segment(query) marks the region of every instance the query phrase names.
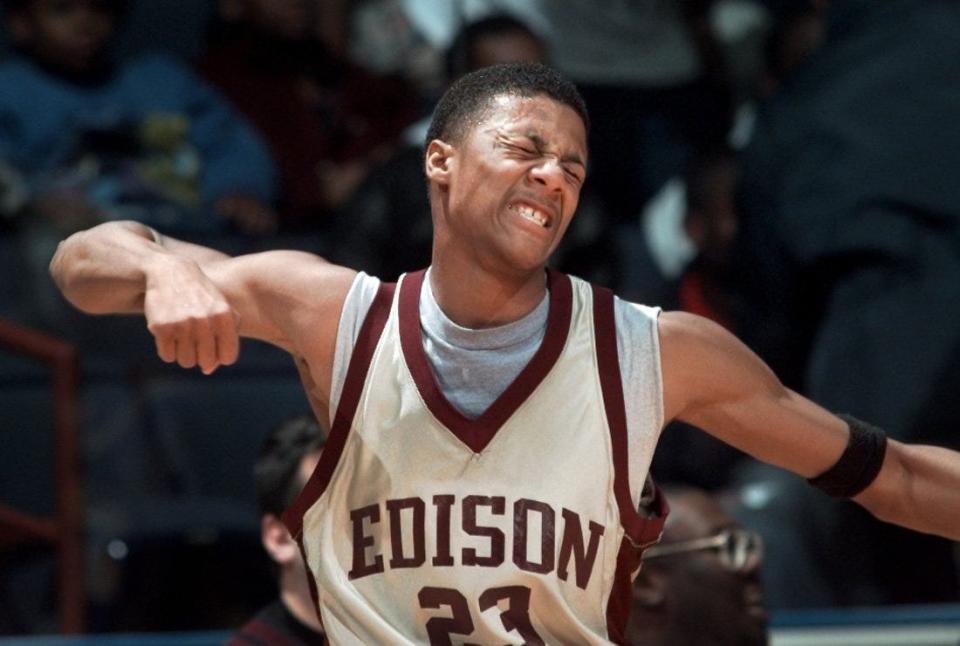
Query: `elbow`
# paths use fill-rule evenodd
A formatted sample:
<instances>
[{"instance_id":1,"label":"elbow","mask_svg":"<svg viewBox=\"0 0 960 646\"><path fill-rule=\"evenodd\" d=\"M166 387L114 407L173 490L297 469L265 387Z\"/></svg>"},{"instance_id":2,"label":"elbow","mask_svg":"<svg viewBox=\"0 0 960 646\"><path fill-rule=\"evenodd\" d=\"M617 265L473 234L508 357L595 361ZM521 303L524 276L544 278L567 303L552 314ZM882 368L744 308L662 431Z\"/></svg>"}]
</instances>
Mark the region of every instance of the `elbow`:
<instances>
[{"instance_id":1,"label":"elbow","mask_svg":"<svg viewBox=\"0 0 960 646\"><path fill-rule=\"evenodd\" d=\"M78 268L82 263L82 252L79 248L82 232L78 232L61 241L51 259L48 267L51 278L58 289L67 301L76 308L86 313L93 314L99 313L94 306L84 299Z\"/></svg>"},{"instance_id":2,"label":"elbow","mask_svg":"<svg viewBox=\"0 0 960 646\"><path fill-rule=\"evenodd\" d=\"M68 275L65 268L67 251L68 240L62 240L59 243L55 252L50 261L48 268L51 277L58 289L66 295L69 284Z\"/></svg>"}]
</instances>

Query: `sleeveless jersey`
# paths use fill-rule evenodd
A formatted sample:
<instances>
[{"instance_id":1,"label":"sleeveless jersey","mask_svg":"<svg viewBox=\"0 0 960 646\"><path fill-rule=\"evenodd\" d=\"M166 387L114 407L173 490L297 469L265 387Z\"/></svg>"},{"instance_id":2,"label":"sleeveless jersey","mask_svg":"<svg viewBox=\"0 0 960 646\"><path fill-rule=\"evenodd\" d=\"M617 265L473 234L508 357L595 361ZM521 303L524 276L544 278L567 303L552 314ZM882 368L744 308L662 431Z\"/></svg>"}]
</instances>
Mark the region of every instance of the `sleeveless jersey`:
<instances>
[{"instance_id":1,"label":"sleeveless jersey","mask_svg":"<svg viewBox=\"0 0 960 646\"><path fill-rule=\"evenodd\" d=\"M469 420L445 399L434 377L421 338L418 306L424 272L404 276L397 287L383 283L364 321L351 358L329 438L317 469L284 518L301 547L324 628L333 644L463 643L468 644L621 643L631 597L630 587L643 548L659 538L667 509L662 496L655 497L651 514L640 514L632 502L627 451L628 440L616 343L613 295L578 279L551 271L549 315L544 339L529 364L481 416ZM655 443L659 428L643 435Z\"/></svg>"}]
</instances>

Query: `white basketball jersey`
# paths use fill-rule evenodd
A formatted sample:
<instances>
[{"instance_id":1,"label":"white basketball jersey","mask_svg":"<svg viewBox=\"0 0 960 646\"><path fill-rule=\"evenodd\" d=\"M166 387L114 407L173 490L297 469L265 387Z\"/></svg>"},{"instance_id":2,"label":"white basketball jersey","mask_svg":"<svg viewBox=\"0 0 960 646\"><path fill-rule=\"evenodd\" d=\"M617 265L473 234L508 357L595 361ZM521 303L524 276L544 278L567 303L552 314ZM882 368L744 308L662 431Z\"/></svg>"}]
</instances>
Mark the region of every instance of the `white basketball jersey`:
<instances>
[{"instance_id":1,"label":"white basketball jersey","mask_svg":"<svg viewBox=\"0 0 960 646\"><path fill-rule=\"evenodd\" d=\"M511 385L478 419L468 419L447 401L437 384L422 344L418 307L424 272L405 275L397 287L383 283L366 317L352 355L329 438L316 471L284 518L301 547L326 633L333 644L601 644L622 641L631 597L631 584L643 548L660 538L667 503L658 494L651 518L640 514L631 500L623 394L618 362L612 293L551 270L549 315L545 337L533 358ZM655 443L659 428L643 434Z\"/></svg>"}]
</instances>

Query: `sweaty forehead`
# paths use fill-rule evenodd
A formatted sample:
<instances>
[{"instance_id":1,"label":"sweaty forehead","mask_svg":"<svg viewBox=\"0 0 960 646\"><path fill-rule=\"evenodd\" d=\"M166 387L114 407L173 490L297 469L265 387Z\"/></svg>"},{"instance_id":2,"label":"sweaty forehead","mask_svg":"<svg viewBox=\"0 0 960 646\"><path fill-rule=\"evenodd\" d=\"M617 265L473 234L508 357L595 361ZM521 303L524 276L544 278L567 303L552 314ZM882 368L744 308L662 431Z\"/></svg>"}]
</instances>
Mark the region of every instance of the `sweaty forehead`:
<instances>
[{"instance_id":1,"label":"sweaty forehead","mask_svg":"<svg viewBox=\"0 0 960 646\"><path fill-rule=\"evenodd\" d=\"M501 136L535 137L548 145L570 149L585 158L586 152L586 135L583 122L577 112L570 107L549 97L541 95L530 97L511 95L500 95L493 98L480 129L492 131Z\"/></svg>"}]
</instances>

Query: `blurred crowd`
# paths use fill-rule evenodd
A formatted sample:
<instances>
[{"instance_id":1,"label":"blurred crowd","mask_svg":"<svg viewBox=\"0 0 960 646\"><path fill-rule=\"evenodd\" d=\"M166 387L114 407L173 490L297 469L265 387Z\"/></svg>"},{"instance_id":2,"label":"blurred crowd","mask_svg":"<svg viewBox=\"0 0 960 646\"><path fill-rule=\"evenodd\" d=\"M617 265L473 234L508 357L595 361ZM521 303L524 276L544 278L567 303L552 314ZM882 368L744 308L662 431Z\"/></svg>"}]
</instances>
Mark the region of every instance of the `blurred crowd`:
<instances>
[{"instance_id":1,"label":"blurred crowd","mask_svg":"<svg viewBox=\"0 0 960 646\"><path fill-rule=\"evenodd\" d=\"M733 330L771 365L788 386L835 410L869 420L899 439L960 446L960 184L953 178L960 165L960 5L952 0L199 0L165 4L138 0L3 0L6 51L0 58L0 316L66 339L79 346L83 380L83 441L87 478L91 630L233 627L272 592L269 569L247 571L252 593L189 609L176 603L188 575L173 572L211 546L240 563L261 540L248 475L260 440L272 424L305 407L293 364L267 347L245 347L240 362L215 384L161 366L140 321L86 318L71 311L55 292L45 268L59 239L98 222L129 218L230 253L297 247L389 280L430 263L431 223L423 170L424 137L432 106L449 82L468 71L499 62L534 60L554 65L579 85L591 114L589 173L577 216L553 264L640 302L699 313ZM958 601L957 546L878 523L851 503L831 501L793 476L751 462L692 427L667 428L652 468L658 480L734 496L737 521L762 536L767 550L762 572L769 608ZM35 369L0 354L1 441L42 441L45 416L36 412L47 386ZM12 588L49 575L39 555L0 555L0 633L40 630L53 595L24 598ZM0 466L0 496L43 507L50 501L17 481L23 471ZM116 343L102 346L105 326Z\"/></svg>"}]
</instances>

